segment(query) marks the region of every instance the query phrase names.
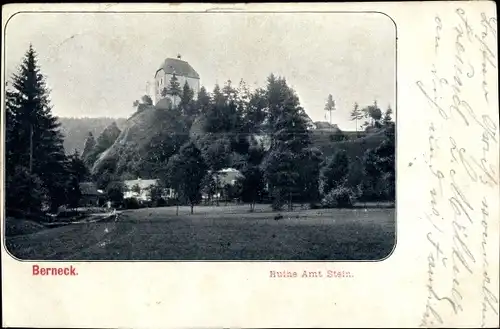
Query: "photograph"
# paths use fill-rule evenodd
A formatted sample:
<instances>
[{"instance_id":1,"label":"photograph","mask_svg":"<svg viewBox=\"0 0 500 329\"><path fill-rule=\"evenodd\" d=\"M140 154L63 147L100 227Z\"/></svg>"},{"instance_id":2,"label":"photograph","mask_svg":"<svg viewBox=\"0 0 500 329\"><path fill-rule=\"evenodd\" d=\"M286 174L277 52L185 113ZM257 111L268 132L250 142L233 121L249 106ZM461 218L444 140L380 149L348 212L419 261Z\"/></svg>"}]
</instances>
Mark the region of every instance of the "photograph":
<instances>
[{"instance_id":1,"label":"photograph","mask_svg":"<svg viewBox=\"0 0 500 329\"><path fill-rule=\"evenodd\" d=\"M45 12L19 12L8 19L4 31L3 166L4 245L8 254L18 261L333 261L385 261L396 248L396 207L397 27L391 17L381 12L128 12Z\"/></svg>"}]
</instances>

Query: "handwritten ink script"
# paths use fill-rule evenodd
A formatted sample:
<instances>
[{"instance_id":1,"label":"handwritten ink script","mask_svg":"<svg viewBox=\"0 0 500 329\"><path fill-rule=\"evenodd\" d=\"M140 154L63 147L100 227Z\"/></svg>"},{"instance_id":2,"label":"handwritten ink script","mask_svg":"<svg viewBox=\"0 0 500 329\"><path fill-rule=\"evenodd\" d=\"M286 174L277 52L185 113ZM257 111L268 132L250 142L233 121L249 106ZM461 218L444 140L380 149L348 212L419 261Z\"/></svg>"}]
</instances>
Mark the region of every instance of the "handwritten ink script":
<instances>
[{"instance_id":1,"label":"handwritten ink script","mask_svg":"<svg viewBox=\"0 0 500 329\"><path fill-rule=\"evenodd\" d=\"M497 35L497 21L494 13L468 12L461 8L456 8L452 15L435 15L433 22L435 34L427 45L432 51L433 64L429 67L428 75L415 82L419 94L428 106L429 117L428 132L428 148L424 163L432 178L429 185L428 205L421 215L423 225L428 225L429 229L426 236L428 252L427 261L427 297L421 320L422 327L468 325L485 327L497 324L499 313L498 278L498 201L499 197L498 122Z\"/></svg>"}]
</instances>

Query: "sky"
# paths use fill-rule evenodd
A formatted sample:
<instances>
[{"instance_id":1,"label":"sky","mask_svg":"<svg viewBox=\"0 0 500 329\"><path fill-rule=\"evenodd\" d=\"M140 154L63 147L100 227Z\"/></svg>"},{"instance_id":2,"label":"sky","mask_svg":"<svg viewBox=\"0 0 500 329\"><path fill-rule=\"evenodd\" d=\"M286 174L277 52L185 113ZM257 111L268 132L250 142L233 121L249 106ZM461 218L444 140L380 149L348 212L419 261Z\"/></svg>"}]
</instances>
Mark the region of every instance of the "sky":
<instances>
[{"instance_id":1,"label":"sky","mask_svg":"<svg viewBox=\"0 0 500 329\"><path fill-rule=\"evenodd\" d=\"M5 67L8 79L17 69L30 43L37 52L42 73L46 76L54 115L66 117L128 117L134 112L133 101L145 94L147 81L152 80L156 71L165 58L180 55L199 73L201 84L211 91L216 83L222 84L229 79L236 84L242 79L252 88L265 86L266 79L271 73L285 77L290 86L297 92L302 106L314 121L325 121L324 105L330 93L336 102L336 111L332 113L332 121L344 130L354 129L355 125L348 116L356 101L362 106L371 105L375 99L383 111L389 106L396 110L396 33L394 24L387 16L375 13L148 13L21 13L11 18L6 27Z\"/></svg>"}]
</instances>

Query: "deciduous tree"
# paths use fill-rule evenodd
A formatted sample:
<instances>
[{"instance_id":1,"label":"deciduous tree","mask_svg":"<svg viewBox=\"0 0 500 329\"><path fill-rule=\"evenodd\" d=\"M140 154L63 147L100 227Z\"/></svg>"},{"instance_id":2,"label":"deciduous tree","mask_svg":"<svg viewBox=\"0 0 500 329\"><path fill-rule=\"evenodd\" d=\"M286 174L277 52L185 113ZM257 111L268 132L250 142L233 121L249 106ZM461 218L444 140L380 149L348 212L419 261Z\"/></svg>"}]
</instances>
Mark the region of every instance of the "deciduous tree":
<instances>
[{"instance_id":1,"label":"deciduous tree","mask_svg":"<svg viewBox=\"0 0 500 329\"><path fill-rule=\"evenodd\" d=\"M171 158L168 165L169 177L170 184L177 192L179 197L186 201L191 206L191 213L193 213L194 205L200 201L201 195L200 191L203 179L207 169L200 151L191 141L182 147L179 153Z\"/></svg>"},{"instance_id":2,"label":"deciduous tree","mask_svg":"<svg viewBox=\"0 0 500 329\"><path fill-rule=\"evenodd\" d=\"M263 173L258 166L248 165L241 170L242 177L237 180L241 187L241 193L242 201L250 203L250 210L254 212L255 203L261 200L264 191L265 185L264 177Z\"/></svg>"}]
</instances>

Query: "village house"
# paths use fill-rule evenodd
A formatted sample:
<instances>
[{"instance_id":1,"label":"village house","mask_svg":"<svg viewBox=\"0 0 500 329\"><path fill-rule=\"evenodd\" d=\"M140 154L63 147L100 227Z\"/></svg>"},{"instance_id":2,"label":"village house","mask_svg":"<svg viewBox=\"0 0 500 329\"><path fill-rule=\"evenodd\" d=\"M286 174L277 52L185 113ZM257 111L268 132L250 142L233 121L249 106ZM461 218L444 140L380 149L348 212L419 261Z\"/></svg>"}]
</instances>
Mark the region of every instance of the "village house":
<instances>
[{"instance_id":1,"label":"village house","mask_svg":"<svg viewBox=\"0 0 500 329\"><path fill-rule=\"evenodd\" d=\"M219 171L218 170L218 175L213 175L214 179L218 179L219 191L210 197L206 193L202 193L202 199L206 201L210 199L219 199L223 197L224 190L222 189L226 186L233 186L236 184L237 180L244 177L239 170L232 168L225 168Z\"/></svg>"},{"instance_id":2,"label":"village house","mask_svg":"<svg viewBox=\"0 0 500 329\"><path fill-rule=\"evenodd\" d=\"M219 171L220 182L222 186L227 185L234 185L238 179L243 177L243 176L239 170L232 168L225 168Z\"/></svg>"},{"instance_id":3,"label":"village house","mask_svg":"<svg viewBox=\"0 0 500 329\"><path fill-rule=\"evenodd\" d=\"M136 198L139 201L147 202L151 201L151 190L153 187L158 185L159 179L143 179L139 178L135 180L125 180L124 183L125 186L124 199ZM174 198L174 193L173 189L167 188L163 189L161 197L165 199Z\"/></svg>"},{"instance_id":4,"label":"village house","mask_svg":"<svg viewBox=\"0 0 500 329\"><path fill-rule=\"evenodd\" d=\"M96 207L103 203L105 195L103 191L97 189L97 185L92 182L81 182L79 186L81 194L81 198L79 203L81 207Z\"/></svg>"},{"instance_id":5,"label":"village house","mask_svg":"<svg viewBox=\"0 0 500 329\"><path fill-rule=\"evenodd\" d=\"M315 128L315 129L322 130L337 130L339 129L337 124L331 124L328 122L320 121L316 121L318 122L314 122Z\"/></svg>"}]
</instances>

